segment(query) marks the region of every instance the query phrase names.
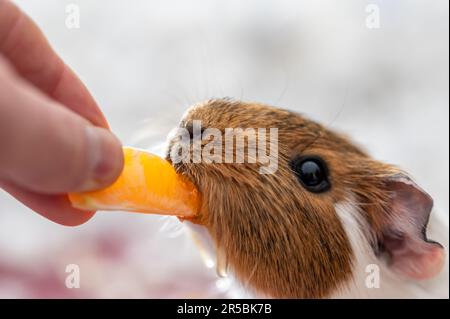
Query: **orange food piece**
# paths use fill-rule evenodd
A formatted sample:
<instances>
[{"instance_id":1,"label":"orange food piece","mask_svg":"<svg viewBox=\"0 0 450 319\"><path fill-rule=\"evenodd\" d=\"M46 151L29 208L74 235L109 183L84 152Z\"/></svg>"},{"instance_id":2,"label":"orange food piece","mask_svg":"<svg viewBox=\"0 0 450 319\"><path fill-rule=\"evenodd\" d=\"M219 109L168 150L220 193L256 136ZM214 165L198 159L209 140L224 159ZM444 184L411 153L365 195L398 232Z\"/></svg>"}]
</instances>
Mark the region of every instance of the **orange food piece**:
<instances>
[{"instance_id":1,"label":"orange food piece","mask_svg":"<svg viewBox=\"0 0 450 319\"><path fill-rule=\"evenodd\" d=\"M128 147L124 147L124 168L118 179L110 186L102 190L69 194L69 199L74 207L85 210L120 210L137 212L179 216L185 218L191 218L195 217L200 207L200 194L193 184L182 176L178 174L168 161L142 150Z\"/></svg>"}]
</instances>

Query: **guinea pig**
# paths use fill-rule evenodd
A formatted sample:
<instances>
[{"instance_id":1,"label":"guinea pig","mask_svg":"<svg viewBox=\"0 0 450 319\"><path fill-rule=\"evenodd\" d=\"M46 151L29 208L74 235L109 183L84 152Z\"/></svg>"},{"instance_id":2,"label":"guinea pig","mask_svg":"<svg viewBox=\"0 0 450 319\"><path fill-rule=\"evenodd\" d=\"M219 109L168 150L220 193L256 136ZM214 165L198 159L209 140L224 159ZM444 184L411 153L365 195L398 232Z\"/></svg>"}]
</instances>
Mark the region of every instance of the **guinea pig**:
<instances>
[{"instance_id":1,"label":"guinea pig","mask_svg":"<svg viewBox=\"0 0 450 319\"><path fill-rule=\"evenodd\" d=\"M267 129L255 131L258 136L269 140L263 148L265 152L273 145L278 151L268 157L276 156L277 166L273 172L263 173L261 169L266 164L254 160L255 153L245 155L246 161L238 163L222 160L231 154L223 151L212 161L173 161L173 151L184 142L174 136L168 143L167 158L178 172L193 182L202 194L203 203L196 219L190 221L207 229L214 243L214 247L236 279L258 296L282 298L378 297L383 298L448 297L448 259L445 250L448 245L448 220L443 215L431 214L434 200L406 173L392 165L376 161L346 137L323 126L297 113L256 103L247 103L230 99L213 99L190 108L181 119L180 126L188 131L194 140L196 134L201 134L200 149L217 136L206 131L212 127L225 136L227 128L243 128L235 134L246 134L246 128ZM277 128L276 142L268 137L270 128ZM201 122L201 132L193 132L193 121ZM231 150L235 159L239 150L236 145ZM251 146L248 137L244 135L245 146ZM192 156L193 145L188 149ZM216 143L224 144L223 139Z\"/></svg>"}]
</instances>

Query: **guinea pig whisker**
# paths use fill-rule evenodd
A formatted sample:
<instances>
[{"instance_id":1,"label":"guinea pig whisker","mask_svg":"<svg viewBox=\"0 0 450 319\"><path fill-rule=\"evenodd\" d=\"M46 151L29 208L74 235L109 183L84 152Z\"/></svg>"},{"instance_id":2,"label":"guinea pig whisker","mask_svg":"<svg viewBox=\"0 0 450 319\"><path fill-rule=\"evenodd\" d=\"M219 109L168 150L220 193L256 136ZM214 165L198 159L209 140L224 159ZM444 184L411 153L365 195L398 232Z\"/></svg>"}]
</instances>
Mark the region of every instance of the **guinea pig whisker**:
<instances>
[{"instance_id":1,"label":"guinea pig whisker","mask_svg":"<svg viewBox=\"0 0 450 319\"><path fill-rule=\"evenodd\" d=\"M318 132L315 138L309 143L304 147L300 153L301 154L318 141L323 135L324 134L322 134L324 130L330 128L337 119L339 118L347 104L348 94L348 90L349 92L348 85L345 90L343 102L342 102L341 106L336 114L331 121L327 124L322 127Z\"/></svg>"},{"instance_id":2,"label":"guinea pig whisker","mask_svg":"<svg viewBox=\"0 0 450 319\"><path fill-rule=\"evenodd\" d=\"M245 282L243 286L245 287L243 288L247 290L249 286L250 282L250 281L255 273L257 268L258 264L256 263L253 268L252 271L251 271L249 276Z\"/></svg>"}]
</instances>

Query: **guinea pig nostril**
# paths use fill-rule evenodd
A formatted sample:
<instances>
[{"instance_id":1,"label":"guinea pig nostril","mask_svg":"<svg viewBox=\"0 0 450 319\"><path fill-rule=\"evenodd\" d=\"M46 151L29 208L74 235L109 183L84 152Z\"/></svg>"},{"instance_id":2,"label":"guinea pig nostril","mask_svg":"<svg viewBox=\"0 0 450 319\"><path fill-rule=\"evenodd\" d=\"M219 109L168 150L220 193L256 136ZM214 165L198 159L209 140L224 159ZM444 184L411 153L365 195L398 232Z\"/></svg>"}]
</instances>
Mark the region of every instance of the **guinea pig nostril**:
<instances>
[{"instance_id":1,"label":"guinea pig nostril","mask_svg":"<svg viewBox=\"0 0 450 319\"><path fill-rule=\"evenodd\" d=\"M193 125L191 124L187 124L189 125L185 125L187 126L185 127L189 134L191 141L193 138L194 134Z\"/></svg>"},{"instance_id":2,"label":"guinea pig nostril","mask_svg":"<svg viewBox=\"0 0 450 319\"><path fill-rule=\"evenodd\" d=\"M194 129L194 125L191 123L190 123L186 125L185 128L189 134L191 140L195 139L193 138L201 139L204 131L204 128L202 127L195 127Z\"/></svg>"}]
</instances>

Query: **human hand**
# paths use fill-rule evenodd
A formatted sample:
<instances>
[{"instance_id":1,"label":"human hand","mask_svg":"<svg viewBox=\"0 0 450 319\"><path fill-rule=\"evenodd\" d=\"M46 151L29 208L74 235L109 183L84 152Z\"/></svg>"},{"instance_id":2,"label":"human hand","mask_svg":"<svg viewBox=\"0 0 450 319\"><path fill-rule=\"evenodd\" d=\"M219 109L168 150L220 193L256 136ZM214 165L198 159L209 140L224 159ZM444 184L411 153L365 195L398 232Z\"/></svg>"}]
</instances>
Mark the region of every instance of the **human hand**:
<instances>
[{"instance_id":1,"label":"human hand","mask_svg":"<svg viewBox=\"0 0 450 319\"><path fill-rule=\"evenodd\" d=\"M35 23L10 1L0 0L0 186L17 199L41 215L55 222L65 225L78 225L90 219L95 212L80 211L72 207L66 195L67 192L97 189L111 184L119 175L123 165L123 157L120 143L108 129L108 125L102 113L94 100L77 76L70 70L51 48L46 39Z\"/></svg>"}]
</instances>

